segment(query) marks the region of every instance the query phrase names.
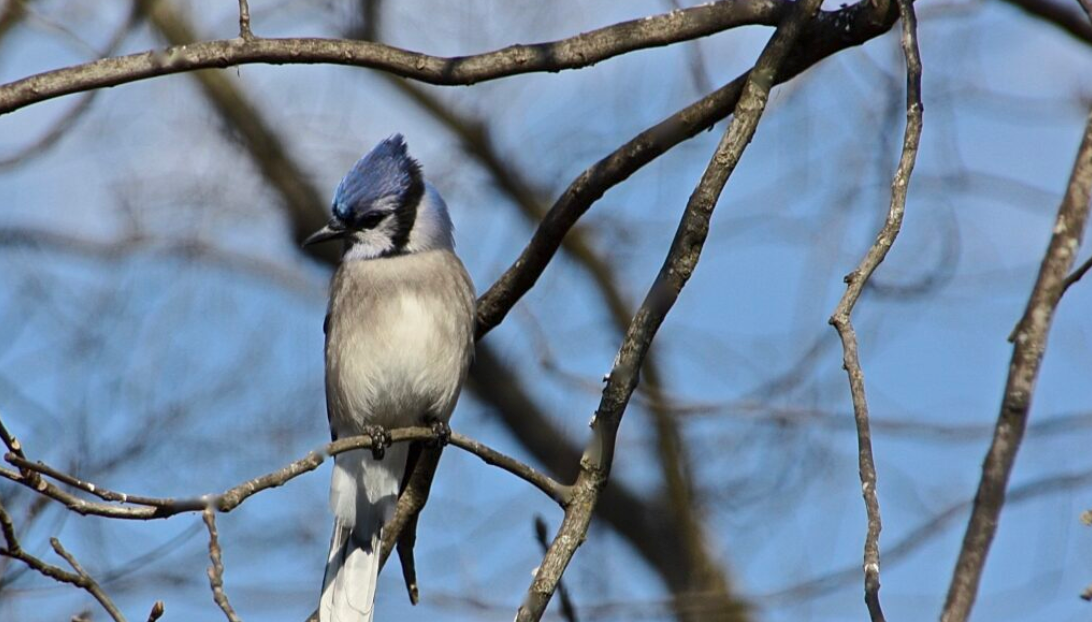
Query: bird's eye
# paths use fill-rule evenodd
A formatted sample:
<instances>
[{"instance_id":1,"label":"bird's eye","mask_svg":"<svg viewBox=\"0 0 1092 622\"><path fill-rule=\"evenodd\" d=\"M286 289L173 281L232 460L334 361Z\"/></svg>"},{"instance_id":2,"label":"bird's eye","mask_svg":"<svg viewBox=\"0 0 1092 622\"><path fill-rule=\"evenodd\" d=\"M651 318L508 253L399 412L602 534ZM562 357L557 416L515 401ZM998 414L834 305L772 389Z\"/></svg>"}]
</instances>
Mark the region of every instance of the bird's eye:
<instances>
[{"instance_id":1,"label":"bird's eye","mask_svg":"<svg viewBox=\"0 0 1092 622\"><path fill-rule=\"evenodd\" d=\"M358 226L362 229L366 229L368 230L373 229L379 225L385 218L388 214L381 212L369 212L361 217Z\"/></svg>"}]
</instances>

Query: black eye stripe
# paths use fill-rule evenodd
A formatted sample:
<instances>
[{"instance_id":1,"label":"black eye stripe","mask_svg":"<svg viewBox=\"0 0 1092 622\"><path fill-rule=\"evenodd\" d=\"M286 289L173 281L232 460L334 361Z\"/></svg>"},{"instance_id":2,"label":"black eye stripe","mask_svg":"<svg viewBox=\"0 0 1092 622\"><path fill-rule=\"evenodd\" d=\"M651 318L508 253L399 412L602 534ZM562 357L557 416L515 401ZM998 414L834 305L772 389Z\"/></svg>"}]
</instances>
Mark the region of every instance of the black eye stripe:
<instances>
[{"instance_id":1,"label":"black eye stripe","mask_svg":"<svg viewBox=\"0 0 1092 622\"><path fill-rule=\"evenodd\" d=\"M385 212L369 212L361 217L358 223L358 227L364 229L374 229L390 214Z\"/></svg>"}]
</instances>

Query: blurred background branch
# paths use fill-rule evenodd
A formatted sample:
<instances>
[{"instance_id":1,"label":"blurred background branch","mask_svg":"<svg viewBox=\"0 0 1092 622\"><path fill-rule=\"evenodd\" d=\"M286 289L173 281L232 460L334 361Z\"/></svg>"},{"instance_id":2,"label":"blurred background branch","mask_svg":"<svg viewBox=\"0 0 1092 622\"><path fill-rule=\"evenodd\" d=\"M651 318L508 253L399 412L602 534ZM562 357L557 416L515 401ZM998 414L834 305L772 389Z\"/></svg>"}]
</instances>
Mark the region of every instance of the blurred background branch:
<instances>
[{"instance_id":1,"label":"blurred background branch","mask_svg":"<svg viewBox=\"0 0 1092 622\"><path fill-rule=\"evenodd\" d=\"M421 49L428 79L445 80L436 61L471 54L467 71L522 73L471 88L444 89L358 68L250 65L98 91L0 116L0 195L6 200L0 230L0 407L15 430L56 473L162 500L228 487L270 473L328 438L321 401L321 310L334 253L307 256L293 243L326 221L330 187L366 144L400 130L453 209L461 253L482 291L480 354L455 424L544 478L539 489L560 491L576 479L590 415L624 330L719 134L707 131L733 115L748 66L769 30L736 26L776 24L789 2L643 2L609 5L426 6L412 2L249 2L250 21L259 36L361 39L328 48L374 54ZM821 13L788 59L762 127L713 221L700 269L647 356L611 473L583 546L564 576L571 606L546 614L592 620L839 620L859 615L859 533L854 425L844 379L832 363L837 341L822 322L840 294L840 274L872 244L895 165L902 111L895 2L863 3ZM936 564L960 546L952 526L966 517L1004 363L1003 343L1033 278L1092 88L1087 26L1078 6L1045 3L1026 15L1007 4L954 2L920 7L932 112L909 207L914 214L853 318L869 380L870 427L885 485L885 612L894 620L936 615L947 580ZM1061 306L1037 404L1048 415L1029 422L1025 444L979 605L990 620L1080 619L1073 597L1087 582L1069 503L1088 488L1087 288L1073 286ZM448 451L415 536L422 604L411 611L393 571L384 572L379 607L385 618L448 621L508 618L543 552L519 525L555 511L556 501L458 451ZM82 518L18 482L41 474L15 458L0 474L0 497L26 552L46 560L52 537L62 537L121 610L145 613L154 599L185 620L224 615L209 597L207 531L197 516L150 522ZM115 1L92 6L58 0L15 1L0 5L0 83L116 54L191 45L241 32L236 4ZM249 498L219 525L232 605L249 618L299 621L313 608L328 531L325 476L316 474ZM88 592L55 585L18 560L0 556L0 619L63 619L98 607ZM272 40L225 39L246 60ZM45 476L59 499L95 493ZM526 74L559 62L584 70ZM504 47L520 41L556 41L559 47ZM570 56L516 61L548 48Z\"/></svg>"}]
</instances>

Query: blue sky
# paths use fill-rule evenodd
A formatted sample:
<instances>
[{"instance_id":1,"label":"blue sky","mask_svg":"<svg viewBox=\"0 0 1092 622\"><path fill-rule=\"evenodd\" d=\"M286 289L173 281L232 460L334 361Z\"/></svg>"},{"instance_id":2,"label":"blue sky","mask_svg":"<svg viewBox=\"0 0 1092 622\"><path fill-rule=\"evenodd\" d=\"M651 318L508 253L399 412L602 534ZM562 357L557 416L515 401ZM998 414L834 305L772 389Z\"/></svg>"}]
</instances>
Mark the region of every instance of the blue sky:
<instances>
[{"instance_id":1,"label":"blue sky","mask_svg":"<svg viewBox=\"0 0 1092 622\"><path fill-rule=\"evenodd\" d=\"M157 250L93 260L70 249L0 246L0 411L34 457L81 473L133 444L126 463L103 474L102 486L143 494L188 495L219 490L297 458L327 439L322 393L322 320L328 271L298 254L270 189L184 75L107 89L69 138L27 165L0 172L0 227L58 227L68 234L106 241L136 228L155 237ZM848 392L834 331L825 323L843 289L841 277L857 263L882 220L902 129L901 60L894 35L838 55L775 93L762 126L720 201L702 263L655 342L671 395L692 408L684 428L712 547L762 620L840 620L866 616L857 575L804 599L792 587L860 563L864 524ZM1023 310L1078 143L1092 85L1092 49L1002 4L919 3L925 77L926 127L902 236L875 279L893 288L933 276L940 285L917 297L866 293L855 316L873 418L886 550L937 514L972 497L1012 351L1004 339ZM640 52L577 72L523 76L478 86L434 90L457 109L484 117L499 151L554 199L583 169L646 127L737 75L756 55L770 30L751 27L700 40L701 70L693 71L694 45ZM225 71L262 109L317 187L330 194L345 170L377 140L400 131L453 210L460 252L481 292L511 263L532 230L447 132L374 74L344 67L254 65ZM541 555L531 524L536 513L556 527L561 515L539 492L457 451L448 451L421 527L418 557L424 603L411 609L393 567L381 577L381 619L510 620ZM518 370L542 407L580 443L619 339L582 268L562 255L487 342ZM326 467L220 517L228 592L243 619L300 621L314 606L329 529ZM56 534L105 584L131 619L141 619L155 598L167 601L168 620L220 619L203 577L207 559L199 516L138 525L83 518L51 508L24 537L29 551L51 558L45 538ZM993 620L1086 620L1078 592L1092 580L1092 534L1076 517L1092 505L1087 476L1084 485L1041 494L1007 508L985 575L975 616ZM723 123L668 153L599 201L581 223L636 301L658 270L682 209L719 137ZM387 11L383 29L392 44L437 54L462 54L566 35L669 8L655 1L607 5L484 2L457 8L403 2ZM586 619L670 619L660 579L608 528L598 523L565 577ZM1056 320L1033 407L1032 423L1092 412L1092 285L1080 283L1067 293ZM87 59L89 52L55 27L63 24L97 48L125 14L123 2L86 7L48 1L0 46L0 81ZM943 525L936 538L883 565L883 598L890 619L922 619L938 615L966 518L965 510ZM1012 486L1089 472L1089 417L1029 435L1013 476ZM337 35L351 13L350 3L252 2L255 31L266 36ZM659 482L650 419L638 401L623 423L614 477L653 496ZM26 575L0 606L0 620L58 619L91 604L84 595ZM0 153L10 153L36 136L74 100L68 97L0 117ZM505 452L531 460L485 406L466 396L452 426ZM188 10L209 38L234 34L234 4L203 1ZM171 242L197 239L244 256L260 267L161 252ZM125 52L157 45L144 26L125 41ZM930 433L936 426L971 428L965 436Z\"/></svg>"}]
</instances>

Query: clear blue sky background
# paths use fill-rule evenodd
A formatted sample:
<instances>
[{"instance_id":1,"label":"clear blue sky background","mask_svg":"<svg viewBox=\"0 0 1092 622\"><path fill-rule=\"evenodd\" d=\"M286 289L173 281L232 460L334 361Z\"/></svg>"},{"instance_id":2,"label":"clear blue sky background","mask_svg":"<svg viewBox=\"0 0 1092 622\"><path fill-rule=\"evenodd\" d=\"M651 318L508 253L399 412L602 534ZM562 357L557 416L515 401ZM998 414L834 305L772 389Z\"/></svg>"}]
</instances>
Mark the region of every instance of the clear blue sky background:
<instances>
[{"instance_id":1,"label":"clear blue sky background","mask_svg":"<svg viewBox=\"0 0 1092 622\"><path fill-rule=\"evenodd\" d=\"M200 239L251 259L258 268L146 250L118 258L92 260L70 249L0 245L0 411L33 456L81 473L102 470L101 484L136 494L183 495L217 491L282 465L326 441L321 356L327 270L300 255L276 206L278 200L184 75L104 90L71 136L26 166L0 171L0 228L51 228L97 240L113 240L135 226L160 241ZM849 398L835 334L825 321L882 219L903 125L901 61L895 35L834 57L775 93L758 135L724 193L701 266L656 340L672 396L695 408L685 425L711 544L762 621L864 619L859 567L864 524ZM888 287L865 295L856 316L875 432L886 551L933 517L972 498L1011 353L1005 338L1023 310L1075 152L1092 90L1092 48L1001 3L920 2L927 124L903 234L875 279ZM1077 486L1030 485L1033 496L1006 509L975 611L978 620L1085 620L1091 609L1076 596L1092 579L1092 533L1076 517L1091 506L1092 282L1068 292L1057 317L1033 409L1032 422L1066 422L1031 430L1012 479L1015 488L1067 474L1085 477ZM553 198L583 169L640 131L747 68L771 30L748 27L682 46L637 53L577 72L523 76L469 88L436 89L451 105L484 117L498 149ZM330 192L355 159L379 139L401 131L453 210L460 253L482 291L510 264L532 231L446 131L370 72L337 66L251 66L224 71L259 104L318 187ZM510 620L542 555L531 528L535 513L557 526L561 513L530 487L457 451L448 451L422 524L417 554L424 602L409 608L395 567L381 578L380 620ZM560 256L489 342L519 372L544 408L580 443L619 340L581 268ZM329 530L326 467L220 517L228 593L243 619L296 622L308 615L317 597ZM23 537L28 550L53 560L46 537L57 534L105 585L131 619L143 619L155 598L167 601L167 620L220 620L203 577L208 557L199 516L144 524L81 518L52 507ZM391 44L437 54L467 54L519 42L542 41L669 9L666 2L592 3L483 2L457 7L403 1L384 12L383 35ZM680 213L724 126L720 125L669 153L605 196L582 222L636 301L658 269ZM610 529L597 524L566 578L584 620L670 619L661 582ZM124 17L125 2L84 5L50 0L0 45L0 82L88 59ZM890 620L920 620L938 615L967 515L964 509L908 554L885 557L882 593ZM267 36L336 36L349 24L353 2L252 1L255 32ZM82 594L26 574L0 604L0 620L63 620L92 603ZM625 418L614 476L650 493L658 482L650 420L638 403ZM0 117L0 155L31 141L73 102L71 96ZM507 453L524 454L487 408L466 397L453 426ZM235 4L205 0L187 10L206 38L233 36ZM882 295L928 277L940 280L925 296ZM145 26L124 42L124 52L159 45ZM848 569L812 593L800 585ZM120 454L130 459L113 470L102 463ZM15 488L0 484L7 505Z\"/></svg>"}]
</instances>

